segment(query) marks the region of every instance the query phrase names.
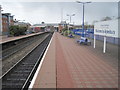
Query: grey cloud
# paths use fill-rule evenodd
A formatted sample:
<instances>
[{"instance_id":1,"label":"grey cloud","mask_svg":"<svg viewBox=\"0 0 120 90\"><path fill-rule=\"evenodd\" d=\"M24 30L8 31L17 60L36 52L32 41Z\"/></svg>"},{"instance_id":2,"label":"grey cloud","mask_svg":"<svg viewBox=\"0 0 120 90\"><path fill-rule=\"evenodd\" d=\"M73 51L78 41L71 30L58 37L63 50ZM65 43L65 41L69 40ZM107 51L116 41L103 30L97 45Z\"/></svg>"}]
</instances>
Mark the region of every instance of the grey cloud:
<instances>
[{"instance_id":1,"label":"grey cloud","mask_svg":"<svg viewBox=\"0 0 120 90\"><path fill-rule=\"evenodd\" d=\"M9 11L14 14L15 14L16 18L20 19L24 19L29 22L36 23L44 21L47 22L60 22L61 18L61 8L63 8L63 19L70 19L65 15L67 14L71 14L75 13L76 14L75 17L72 17L72 21L76 22L76 24L81 24L82 20L82 5L75 2L9 2L5 3L2 3L3 7L3 10L4 8L6 12ZM116 16L117 18L118 12L118 7L116 2L93 2L93 3L85 5L85 20L89 22L91 22L95 20L99 20L103 17L108 16L113 17L111 16Z\"/></svg>"}]
</instances>

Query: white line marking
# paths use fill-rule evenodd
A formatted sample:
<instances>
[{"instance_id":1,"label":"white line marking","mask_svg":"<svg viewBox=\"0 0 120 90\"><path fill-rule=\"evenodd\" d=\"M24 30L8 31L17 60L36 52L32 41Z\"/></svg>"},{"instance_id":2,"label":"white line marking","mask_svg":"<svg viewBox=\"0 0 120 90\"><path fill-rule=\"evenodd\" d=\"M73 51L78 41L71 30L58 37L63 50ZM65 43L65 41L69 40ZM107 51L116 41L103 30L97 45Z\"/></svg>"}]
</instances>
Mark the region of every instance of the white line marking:
<instances>
[{"instance_id":1,"label":"white line marking","mask_svg":"<svg viewBox=\"0 0 120 90\"><path fill-rule=\"evenodd\" d=\"M29 87L29 89L32 89L34 85L36 79L40 70L45 57L50 46L54 36L54 33L47 48L42 58L37 70L33 78Z\"/></svg>"}]
</instances>

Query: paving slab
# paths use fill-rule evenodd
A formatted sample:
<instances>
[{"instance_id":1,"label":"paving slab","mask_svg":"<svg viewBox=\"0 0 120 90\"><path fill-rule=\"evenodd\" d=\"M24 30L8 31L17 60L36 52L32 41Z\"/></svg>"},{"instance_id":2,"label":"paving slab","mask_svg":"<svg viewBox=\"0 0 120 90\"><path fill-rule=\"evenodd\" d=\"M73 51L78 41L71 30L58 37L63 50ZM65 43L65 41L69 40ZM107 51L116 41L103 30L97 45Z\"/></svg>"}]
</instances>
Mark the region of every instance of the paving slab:
<instances>
[{"instance_id":1,"label":"paving slab","mask_svg":"<svg viewBox=\"0 0 120 90\"><path fill-rule=\"evenodd\" d=\"M112 67L109 63L107 63L104 57L101 57L97 54L95 54L94 50L89 49L89 46L87 46L79 45L74 39L66 37L57 32L55 32L52 41L45 57L41 68L39 72L35 82L33 88L118 88L118 72L117 68Z\"/></svg>"},{"instance_id":2,"label":"paving slab","mask_svg":"<svg viewBox=\"0 0 120 90\"><path fill-rule=\"evenodd\" d=\"M78 44L72 39L63 36L58 33L56 33L56 45L58 49L60 47L61 52L55 52L59 55L63 54L65 58L61 59L61 60L61 62L65 62L64 65L66 68L63 73L64 73L68 72L72 81L73 86L72 88L114 88L118 88L118 70L109 65L109 63L105 62L105 58L104 57L100 57L95 54L91 51L86 48L86 46L81 46ZM60 88L59 84L60 85L62 84L65 85L60 87L64 87L62 88L67 87L67 85L63 82L61 81L64 76L65 75L61 76L60 77L57 81L58 88ZM58 61L59 60L60 60L58 57L57 59L56 59L58 62L57 65L58 66L60 66L57 69L57 73L59 73L61 72L61 68L63 68L63 65L59 63L60 61ZM68 79L64 78L64 82L66 80ZM71 87L68 86L69 87L67 88L71 88ZM57 77L59 77L58 74Z\"/></svg>"}]
</instances>

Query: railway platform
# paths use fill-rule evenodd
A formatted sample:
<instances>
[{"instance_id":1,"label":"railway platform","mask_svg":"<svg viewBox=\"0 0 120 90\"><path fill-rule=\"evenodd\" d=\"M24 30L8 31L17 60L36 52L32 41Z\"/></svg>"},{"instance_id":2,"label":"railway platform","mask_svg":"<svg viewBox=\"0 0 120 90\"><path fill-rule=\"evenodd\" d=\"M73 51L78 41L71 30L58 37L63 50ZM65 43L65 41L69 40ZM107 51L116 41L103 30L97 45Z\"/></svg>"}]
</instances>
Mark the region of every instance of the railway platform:
<instances>
[{"instance_id":1,"label":"railway platform","mask_svg":"<svg viewBox=\"0 0 120 90\"><path fill-rule=\"evenodd\" d=\"M42 32L30 34L19 36L13 37L1 36L0 37L0 44L12 41L20 39L25 38L36 35L43 33Z\"/></svg>"},{"instance_id":2,"label":"railway platform","mask_svg":"<svg viewBox=\"0 0 120 90\"><path fill-rule=\"evenodd\" d=\"M112 62L108 63L105 57L106 56L99 56L99 55L96 51L92 50L89 49L90 46L86 46L77 44L74 39L69 38L61 35L59 33L55 32L45 53L37 70L32 81L31 82L30 88L118 88L118 70L109 63L113 63ZM117 63L116 66L117 67Z\"/></svg>"}]
</instances>

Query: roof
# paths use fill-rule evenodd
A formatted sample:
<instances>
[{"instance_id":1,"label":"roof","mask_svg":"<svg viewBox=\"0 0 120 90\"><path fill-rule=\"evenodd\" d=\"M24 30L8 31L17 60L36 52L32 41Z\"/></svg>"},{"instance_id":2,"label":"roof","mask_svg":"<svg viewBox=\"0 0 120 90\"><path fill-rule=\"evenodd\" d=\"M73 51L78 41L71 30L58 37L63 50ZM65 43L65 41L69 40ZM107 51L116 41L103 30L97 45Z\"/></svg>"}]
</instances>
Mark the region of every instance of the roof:
<instances>
[{"instance_id":1,"label":"roof","mask_svg":"<svg viewBox=\"0 0 120 90\"><path fill-rule=\"evenodd\" d=\"M58 26L58 23L47 23L43 24L35 24L32 26L38 26L42 27L47 26Z\"/></svg>"},{"instance_id":2,"label":"roof","mask_svg":"<svg viewBox=\"0 0 120 90\"><path fill-rule=\"evenodd\" d=\"M2 15L7 15L7 16L12 14L10 13L2 13Z\"/></svg>"}]
</instances>

